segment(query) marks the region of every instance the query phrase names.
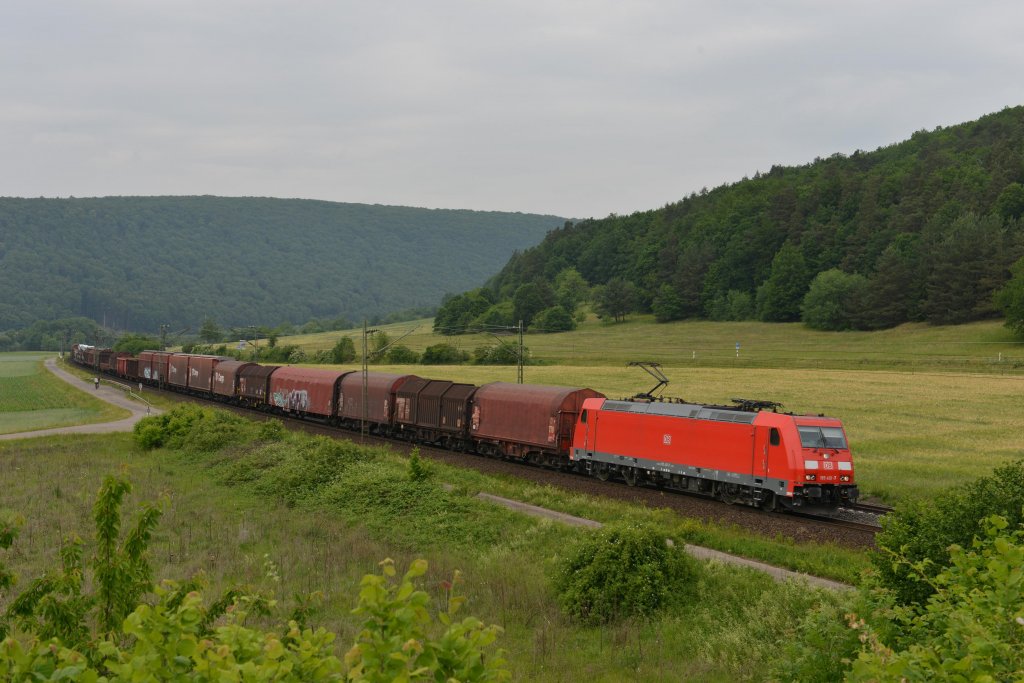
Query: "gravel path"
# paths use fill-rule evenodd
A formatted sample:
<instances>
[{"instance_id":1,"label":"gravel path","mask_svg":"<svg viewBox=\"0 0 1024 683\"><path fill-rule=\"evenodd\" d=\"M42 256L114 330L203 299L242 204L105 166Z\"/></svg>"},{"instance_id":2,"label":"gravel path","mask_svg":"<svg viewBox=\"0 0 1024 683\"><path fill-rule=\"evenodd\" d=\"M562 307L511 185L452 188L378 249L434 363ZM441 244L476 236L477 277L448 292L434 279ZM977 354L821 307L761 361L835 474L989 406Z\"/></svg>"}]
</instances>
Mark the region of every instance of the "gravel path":
<instances>
[{"instance_id":1,"label":"gravel path","mask_svg":"<svg viewBox=\"0 0 1024 683\"><path fill-rule=\"evenodd\" d=\"M748 568L768 574L778 581L798 580L805 581L813 586L838 591L853 590L853 586L835 581L793 571L704 547L686 544L684 549L689 555L702 560L719 562ZM590 528L599 528L603 526L600 522L574 516L533 505L485 493L479 493L476 497L529 515L549 518L568 525Z\"/></svg>"},{"instance_id":2,"label":"gravel path","mask_svg":"<svg viewBox=\"0 0 1024 683\"><path fill-rule=\"evenodd\" d=\"M64 434L91 434L130 431L139 420L150 414L159 414L161 411L129 398L107 378L102 380L99 388L88 391L91 387L80 379L57 366L56 359L50 358L45 361L45 367L56 376L78 389L91 394L100 399L131 411L132 415L127 418L111 422L72 426L0 435L0 440L10 440Z\"/></svg>"}]
</instances>

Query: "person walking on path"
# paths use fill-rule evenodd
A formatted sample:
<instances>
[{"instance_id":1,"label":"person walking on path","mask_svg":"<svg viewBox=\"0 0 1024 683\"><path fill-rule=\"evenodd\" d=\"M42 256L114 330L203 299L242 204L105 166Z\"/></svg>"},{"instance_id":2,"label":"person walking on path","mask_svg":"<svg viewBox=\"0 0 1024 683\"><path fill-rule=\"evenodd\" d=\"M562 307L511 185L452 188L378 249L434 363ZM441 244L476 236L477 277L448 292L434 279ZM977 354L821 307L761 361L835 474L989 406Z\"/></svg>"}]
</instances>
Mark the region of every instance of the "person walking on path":
<instances>
[{"instance_id":1,"label":"person walking on path","mask_svg":"<svg viewBox=\"0 0 1024 683\"><path fill-rule=\"evenodd\" d=\"M94 380L94 386L96 390L98 390L99 384L99 379L98 377L94 377L93 382Z\"/></svg>"}]
</instances>

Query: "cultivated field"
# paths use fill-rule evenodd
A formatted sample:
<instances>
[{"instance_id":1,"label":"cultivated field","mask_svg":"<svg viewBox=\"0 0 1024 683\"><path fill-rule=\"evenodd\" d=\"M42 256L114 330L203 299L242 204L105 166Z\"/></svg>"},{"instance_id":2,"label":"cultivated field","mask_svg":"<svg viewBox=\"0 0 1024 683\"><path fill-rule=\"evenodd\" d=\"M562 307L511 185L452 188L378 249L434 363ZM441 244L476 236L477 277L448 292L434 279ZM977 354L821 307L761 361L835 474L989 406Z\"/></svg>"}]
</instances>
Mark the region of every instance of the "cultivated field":
<instances>
[{"instance_id":1,"label":"cultivated field","mask_svg":"<svg viewBox=\"0 0 1024 683\"><path fill-rule=\"evenodd\" d=\"M43 360L53 354L35 353L2 353L0 357L0 435L41 429L115 420L127 416L129 412L96 399L84 392L71 389L67 384L52 376L43 366Z\"/></svg>"}]
</instances>

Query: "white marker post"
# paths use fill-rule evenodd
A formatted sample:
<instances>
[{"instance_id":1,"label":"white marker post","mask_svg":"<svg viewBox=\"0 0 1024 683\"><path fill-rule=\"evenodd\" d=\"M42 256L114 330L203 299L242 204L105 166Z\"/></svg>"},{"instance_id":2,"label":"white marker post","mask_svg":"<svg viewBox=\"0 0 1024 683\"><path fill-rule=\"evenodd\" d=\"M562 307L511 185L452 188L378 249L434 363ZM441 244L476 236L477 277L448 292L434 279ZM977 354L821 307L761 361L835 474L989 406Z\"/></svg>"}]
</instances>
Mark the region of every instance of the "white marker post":
<instances>
[{"instance_id":1,"label":"white marker post","mask_svg":"<svg viewBox=\"0 0 1024 683\"><path fill-rule=\"evenodd\" d=\"M735 346L736 358L740 358L740 343L736 342Z\"/></svg>"}]
</instances>

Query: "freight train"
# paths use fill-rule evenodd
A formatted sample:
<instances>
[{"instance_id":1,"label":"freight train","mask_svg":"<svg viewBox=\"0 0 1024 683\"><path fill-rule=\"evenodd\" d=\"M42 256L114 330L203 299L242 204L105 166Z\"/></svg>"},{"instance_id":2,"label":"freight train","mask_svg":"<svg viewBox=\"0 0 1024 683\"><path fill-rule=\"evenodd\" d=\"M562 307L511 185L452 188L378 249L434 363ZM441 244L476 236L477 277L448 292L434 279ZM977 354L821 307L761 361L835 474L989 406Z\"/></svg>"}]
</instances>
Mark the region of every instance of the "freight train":
<instances>
[{"instance_id":1,"label":"freight train","mask_svg":"<svg viewBox=\"0 0 1024 683\"><path fill-rule=\"evenodd\" d=\"M612 400L591 389L496 382L479 386L411 375L267 365L208 355L145 351L136 356L79 344L72 347L73 362L125 379L279 414L293 416L400 439L587 474L602 480L619 479L632 486L645 485L701 494L725 501L768 509L831 509L855 503L858 497L851 454L842 422L832 417L777 412L778 403L737 400L729 406L653 400Z\"/></svg>"}]
</instances>

